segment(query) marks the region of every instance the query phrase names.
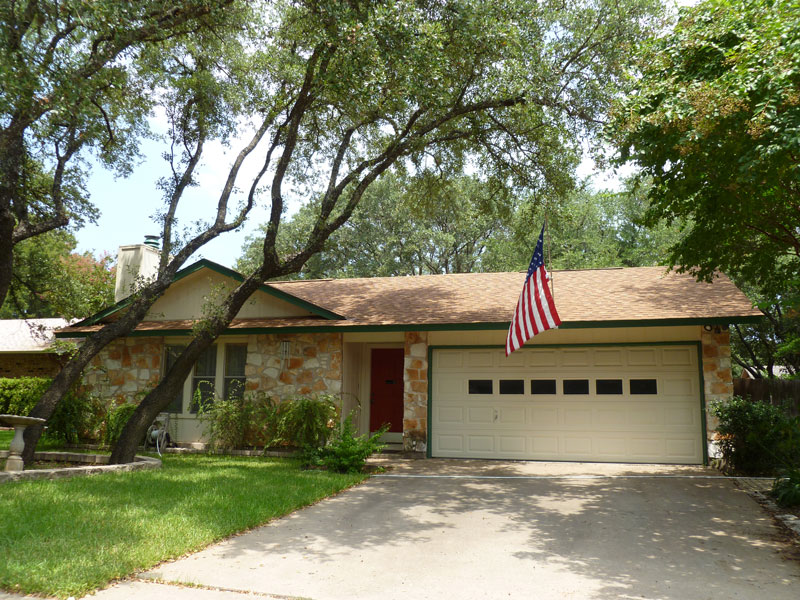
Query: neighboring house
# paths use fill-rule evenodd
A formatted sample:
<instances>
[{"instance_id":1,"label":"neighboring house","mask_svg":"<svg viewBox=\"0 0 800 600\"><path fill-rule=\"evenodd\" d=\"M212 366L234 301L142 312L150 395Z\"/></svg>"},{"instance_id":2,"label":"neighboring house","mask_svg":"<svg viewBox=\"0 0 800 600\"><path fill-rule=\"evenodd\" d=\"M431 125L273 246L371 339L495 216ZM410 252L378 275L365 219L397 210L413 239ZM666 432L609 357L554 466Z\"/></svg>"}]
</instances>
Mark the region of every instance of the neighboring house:
<instances>
[{"instance_id":1,"label":"neighboring house","mask_svg":"<svg viewBox=\"0 0 800 600\"><path fill-rule=\"evenodd\" d=\"M714 432L707 410L710 402L729 398L732 393L728 323L756 322L762 315L725 275L708 284L655 267L554 272L554 298L563 323L561 328L544 332L506 359L504 352L506 331L526 274L518 272L265 283L242 310L226 332L198 363L169 410L176 412L178 442L198 440L203 432L191 405L193 390L213 384L217 393L242 388L286 399L297 394L326 393L341 394L345 412L360 404L359 428L374 431L384 422L392 423L388 438L401 443L406 450L426 452L428 456L448 457L702 464L707 458L707 438ZM194 320L202 315L203 298L217 288L241 281L240 274L203 259L180 272L173 284L131 336L109 345L96 359L87 381L102 395L130 398L156 384L174 354L189 338ZM86 336L126 308L124 301L59 333L65 336Z\"/></svg>"},{"instance_id":2,"label":"neighboring house","mask_svg":"<svg viewBox=\"0 0 800 600\"><path fill-rule=\"evenodd\" d=\"M69 326L69 321L59 318L45 318L41 319L18 319L0 320L0 378L35 377L52 377L60 370L63 360L54 350L53 345L55 338L54 331Z\"/></svg>"}]
</instances>

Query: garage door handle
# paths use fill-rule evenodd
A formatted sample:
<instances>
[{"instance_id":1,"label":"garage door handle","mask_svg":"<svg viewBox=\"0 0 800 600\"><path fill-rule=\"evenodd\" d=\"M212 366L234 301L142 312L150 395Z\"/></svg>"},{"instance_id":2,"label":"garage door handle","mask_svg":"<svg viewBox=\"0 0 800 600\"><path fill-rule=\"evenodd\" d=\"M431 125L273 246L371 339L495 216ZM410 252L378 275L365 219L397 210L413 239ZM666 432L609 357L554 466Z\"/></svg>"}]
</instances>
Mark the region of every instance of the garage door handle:
<instances>
[{"instance_id":1,"label":"garage door handle","mask_svg":"<svg viewBox=\"0 0 800 600\"><path fill-rule=\"evenodd\" d=\"M493 421L497 422L499 414L497 409L493 409Z\"/></svg>"}]
</instances>

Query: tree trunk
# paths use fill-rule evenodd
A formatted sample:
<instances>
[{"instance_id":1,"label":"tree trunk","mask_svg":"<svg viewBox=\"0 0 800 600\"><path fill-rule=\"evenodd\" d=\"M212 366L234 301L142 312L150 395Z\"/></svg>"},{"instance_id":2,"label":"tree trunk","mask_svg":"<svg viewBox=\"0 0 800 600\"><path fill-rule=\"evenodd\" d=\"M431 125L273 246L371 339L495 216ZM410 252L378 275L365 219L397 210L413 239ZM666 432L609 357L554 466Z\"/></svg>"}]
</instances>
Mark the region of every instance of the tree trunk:
<instances>
[{"instance_id":1,"label":"tree trunk","mask_svg":"<svg viewBox=\"0 0 800 600\"><path fill-rule=\"evenodd\" d=\"M144 317L149 309L169 285L166 281L172 282L172 271L152 283L123 315L120 319L105 326L99 331L88 337L76 353L62 368L53 381L51 385L30 413L34 417L49 419L65 395L80 378L84 370L95 356L112 341L131 332ZM25 442L23 461L27 464L32 460L34 452L43 431L41 426L26 428L24 436Z\"/></svg>"},{"instance_id":2,"label":"tree trunk","mask_svg":"<svg viewBox=\"0 0 800 600\"><path fill-rule=\"evenodd\" d=\"M109 464L129 463L133 461L137 450L149 427L156 418L170 403L181 390L184 382L191 372L197 359L226 329L244 304L267 277L261 276L262 268L239 285L226 299L222 306L221 315L209 319L209 326L187 346L161 381L140 403L126 424L112 451Z\"/></svg>"},{"instance_id":3,"label":"tree trunk","mask_svg":"<svg viewBox=\"0 0 800 600\"><path fill-rule=\"evenodd\" d=\"M15 220L13 215L4 205L0 210L0 306L1 308L8 293L13 273L13 250L14 246L12 238L15 224Z\"/></svg>"}]
</instances>

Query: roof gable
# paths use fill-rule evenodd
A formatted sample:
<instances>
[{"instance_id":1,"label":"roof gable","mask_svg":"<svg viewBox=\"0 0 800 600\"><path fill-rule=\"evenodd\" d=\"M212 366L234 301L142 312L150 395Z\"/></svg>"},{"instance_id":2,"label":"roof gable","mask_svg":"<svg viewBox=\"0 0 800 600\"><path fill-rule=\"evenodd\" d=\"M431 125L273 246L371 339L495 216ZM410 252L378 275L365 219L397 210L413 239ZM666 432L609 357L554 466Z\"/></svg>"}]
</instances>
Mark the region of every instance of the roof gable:
<instances>
[{"instance_id":1,"label":"roof gable","mask_svg":"<svg viewBox=\"0 0 800 600\"><path fill-rule=\"evenodd\" d=\"M145 318L152 321L175 320L189 320L201 318L203 305L210 294L232 289L245 279L240 273L206 259L201 260L179 271L167 291L153 305ZM237 318L261 318L314 317L329 320L337 320L343 317L306 299L296 297L290 293L267 285L262 285L253 295L237 314ZM132 302L129 297L114 305L76 324L76 326L87 326L105 321L126 308Z\"/></svg>"}]
</instances>

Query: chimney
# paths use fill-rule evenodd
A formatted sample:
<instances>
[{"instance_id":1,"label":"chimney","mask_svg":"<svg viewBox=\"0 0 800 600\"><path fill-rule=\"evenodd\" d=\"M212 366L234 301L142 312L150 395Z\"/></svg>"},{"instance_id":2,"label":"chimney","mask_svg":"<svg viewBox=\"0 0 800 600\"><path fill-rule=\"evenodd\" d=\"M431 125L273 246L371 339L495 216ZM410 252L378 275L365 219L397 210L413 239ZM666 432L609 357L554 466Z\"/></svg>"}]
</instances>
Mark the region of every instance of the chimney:
<instances>
[{"instance_id":1,"label":"chimney","mask_svg":"<svg viewBox=\"0 0 800 600\"><path fill-rule=\"evenodd\" d=\"M119 301L129 296L157 275L160 257L160 251L158 241L158 236L147 235L143 244L119 246L116 270L115 301Z\"/></svg>"}]
</instances>

